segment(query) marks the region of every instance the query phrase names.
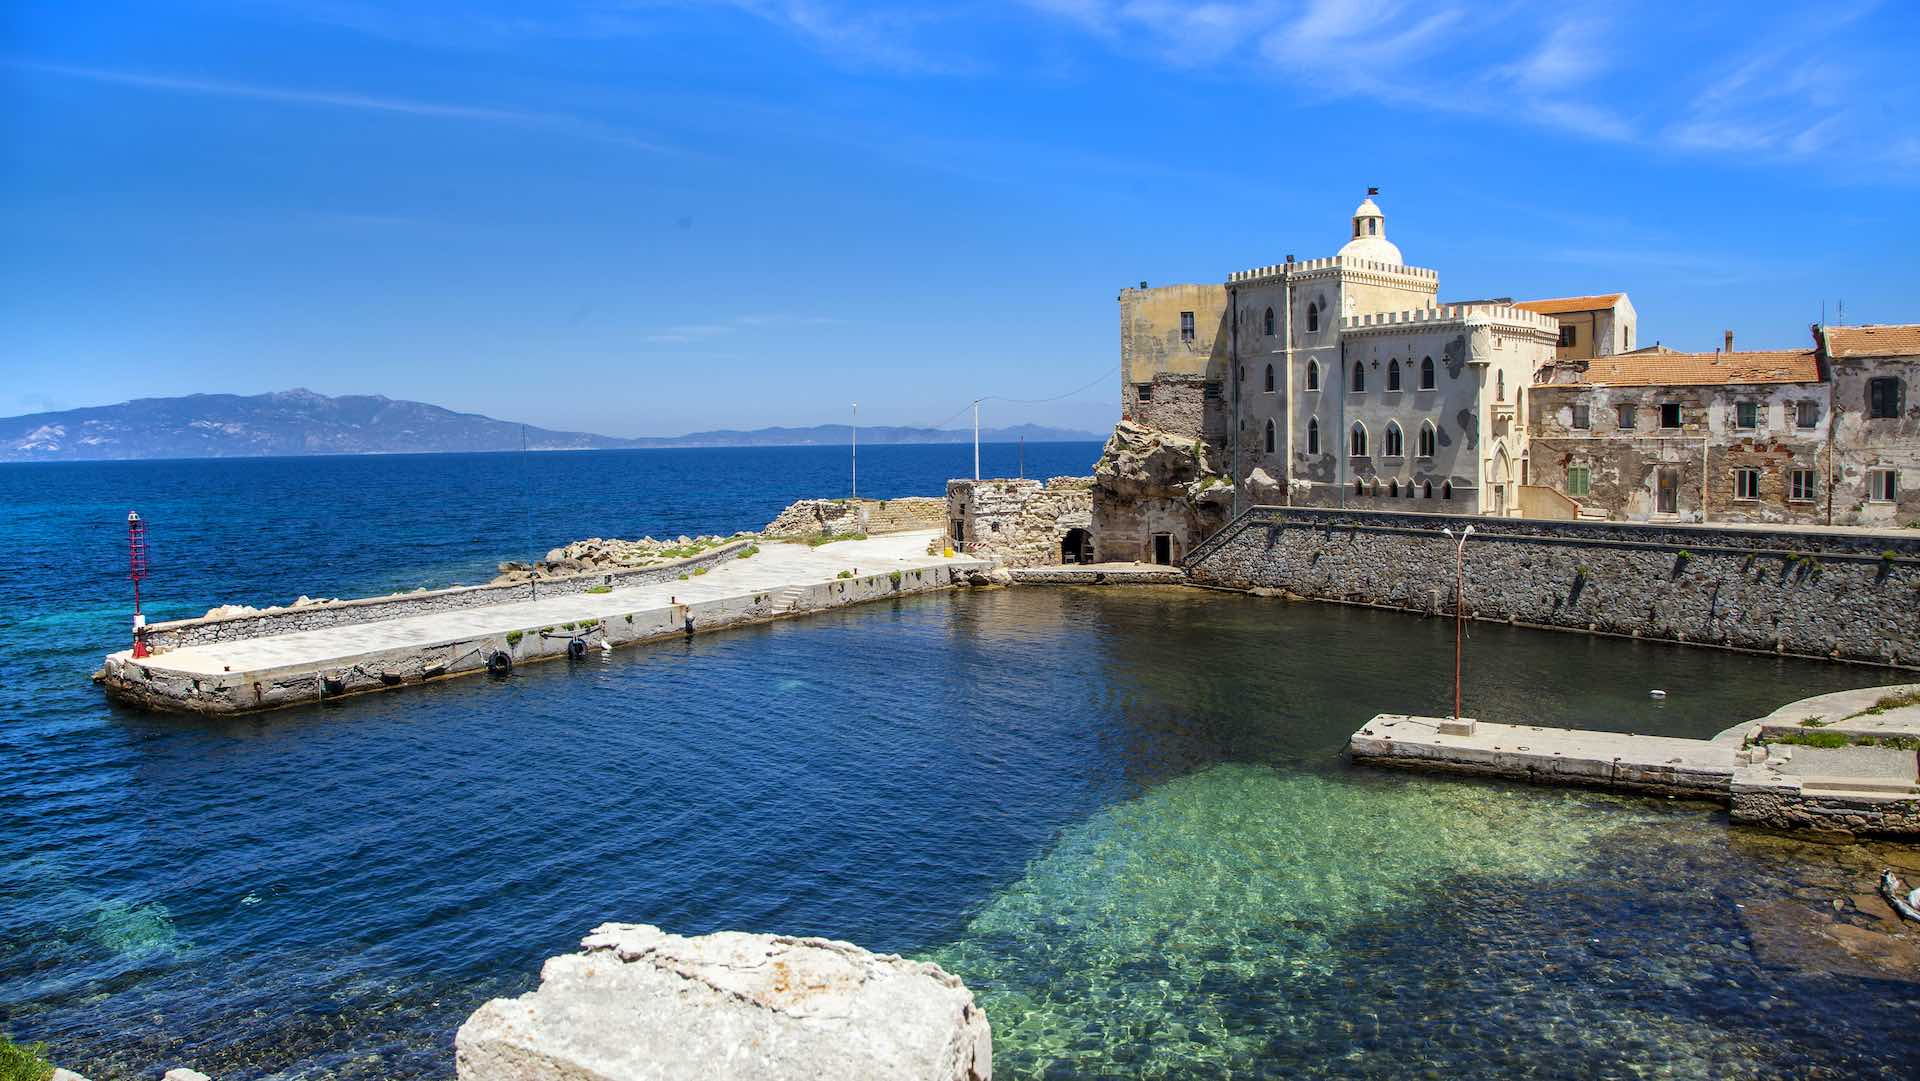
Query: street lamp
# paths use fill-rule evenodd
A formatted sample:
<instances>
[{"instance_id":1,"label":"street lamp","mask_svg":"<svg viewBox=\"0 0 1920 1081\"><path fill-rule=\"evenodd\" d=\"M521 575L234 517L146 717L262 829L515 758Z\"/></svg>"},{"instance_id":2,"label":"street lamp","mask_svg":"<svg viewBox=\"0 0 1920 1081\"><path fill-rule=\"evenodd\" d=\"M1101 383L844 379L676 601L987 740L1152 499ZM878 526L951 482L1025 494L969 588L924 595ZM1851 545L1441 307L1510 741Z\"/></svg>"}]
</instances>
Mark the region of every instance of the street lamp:
<instances>
[{"instance_id":1,"label":"street lamp","mask_svg":"<svg viewBox=\"0 0 1920 1081\"><path fill-rule=\"evenodd\" d=\"M856 502L858 498L857 481L857 442L858 428L857 413L858 405L855 401L852 405L852 497Z\"/></svg>"},{"instance_id":2,"label":"street lamp","mask_svg":"<svg viewBox=\"0 0 1920 1081\"><path fill-rule=\"evenodd\" d=\"M1455 599L1456 627L1454 701L1453 720L1461 719L1463 631L1464 610L1463 606L1464 584L1464 545L1473 532L1473 527L1470 523L1456 539L1451 528L1443 527L1443 532L1451 539L1456 540L1456 595Z\"/></svg>"}]
</instances>

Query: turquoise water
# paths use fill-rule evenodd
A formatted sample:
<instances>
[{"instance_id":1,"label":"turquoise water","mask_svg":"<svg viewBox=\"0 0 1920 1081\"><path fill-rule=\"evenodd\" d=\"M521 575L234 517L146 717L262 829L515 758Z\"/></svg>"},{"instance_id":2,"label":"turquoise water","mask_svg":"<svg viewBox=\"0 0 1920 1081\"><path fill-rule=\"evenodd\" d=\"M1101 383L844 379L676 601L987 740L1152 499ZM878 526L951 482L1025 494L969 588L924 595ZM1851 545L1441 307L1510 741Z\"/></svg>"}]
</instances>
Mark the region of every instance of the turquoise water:
<instances>
[{"instance_id":1,"label":"turquoise water","mask_svg":"<svg viewBox=\"0 0 1920 1081\"><path fill-rule=\"evenodd\" d=\"M175 609L448 581L578 535L750 528L839 461L826 449L727 459L681 452L549 457L557 483L531 543L491 483L502 458L349 460L0 469L7 675L0 684L0 1026L100 1081L187 1062L226 1078L449 1078L453 1029L485 998L531 989L541 962L605 919L648 921L690 934L731 927L824 935L939 961L963 976L988 1008L1002 1077L1911 1077L1915 983L1851 971L1754 914L1763 899L1809 921L1859 922L1844 900L1869 888L1885 849L1780 843L1733 830L1707 805L1421 778L1349 768L1343 742L1373 712L1439 709L1450 693L1452 626L1395 614L1180 590L1011 590L915 598L524 671L230 721L148 716L106 706L83 675L122 634L124 607L112 564L127 484L154 483L158 603ZM1702 735L1805 694L1881 681L1871 670L1480 626L1469 643L1468 708L1482 716ZM896 495L937 489L933 475L969 467L967 448L898 448ZM760 478L759 503L731 515L711 495L743 471ZM280 510L261 519L232 514L251 499Z\"/></svg>"}]
</instances>

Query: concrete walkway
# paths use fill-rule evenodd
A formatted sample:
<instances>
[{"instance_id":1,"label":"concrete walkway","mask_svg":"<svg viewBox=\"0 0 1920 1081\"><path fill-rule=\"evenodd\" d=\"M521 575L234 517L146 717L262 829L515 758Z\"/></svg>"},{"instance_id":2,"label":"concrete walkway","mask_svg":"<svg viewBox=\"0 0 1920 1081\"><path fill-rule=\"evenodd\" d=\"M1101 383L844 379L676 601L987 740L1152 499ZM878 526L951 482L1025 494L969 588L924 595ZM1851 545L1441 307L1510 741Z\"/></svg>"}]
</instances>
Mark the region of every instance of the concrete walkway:
<instances>
[{"instance_id":1,"label":"concrete walkway","mask_svg":"<svg viewBox=\"0 0 1920 1081\"><path fill-rule=\"evenodd\" d=\"M1458 722L1438 718L1379 714L1351 738L1350 750L1356 762L1507 778L1545 784L1575 785L1722 799L1726 799L1735 765L1736 746L1695 739L1487 723L1470 719Z\"/></svg>"},{"instance_id":2,"label":"concrete walkway","mask_svg":"<svg viewBox=\"0 0 1920 1081\"><path fill-rule=\"evenodd\" d=\"M506 652L515 663L565 655L570 637L619 645L683 631L706 630L949 586L965 574L991 565L973 557L926 554L937 532L895 534L819 545L763 542L752 558L728 560L697 576L592 594L578 593L174 649L137 662L126 651L109 656L104 683L118 696L147 706L208 712L239 712L397 685L483 667L495 652Z\"/></svg>"}]
</instances>

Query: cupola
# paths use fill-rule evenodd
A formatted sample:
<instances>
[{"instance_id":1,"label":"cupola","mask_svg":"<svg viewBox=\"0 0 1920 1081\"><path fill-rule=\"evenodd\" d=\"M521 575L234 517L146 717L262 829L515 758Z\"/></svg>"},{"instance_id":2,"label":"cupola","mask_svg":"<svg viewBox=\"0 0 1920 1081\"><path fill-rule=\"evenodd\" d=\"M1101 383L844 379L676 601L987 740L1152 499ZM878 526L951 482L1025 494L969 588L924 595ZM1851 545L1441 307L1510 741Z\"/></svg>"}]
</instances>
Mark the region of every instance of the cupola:
<instances>
[{"instance_id":1,"label":"cupola","mask_svg":"<svg viewBox=\"0 0 1920 1081\"><path fill-rule=\"evenodd\" d=\"M1398 248L1386 239L1384 216L1371 197L1379 193L1377 188L1369 188L1367 197L1356 209L1352 218L1352 236L1337 254L1343 257L1353 257L1391 264L1403 264L1403 258Z\"/></svg>"}]
</instances>

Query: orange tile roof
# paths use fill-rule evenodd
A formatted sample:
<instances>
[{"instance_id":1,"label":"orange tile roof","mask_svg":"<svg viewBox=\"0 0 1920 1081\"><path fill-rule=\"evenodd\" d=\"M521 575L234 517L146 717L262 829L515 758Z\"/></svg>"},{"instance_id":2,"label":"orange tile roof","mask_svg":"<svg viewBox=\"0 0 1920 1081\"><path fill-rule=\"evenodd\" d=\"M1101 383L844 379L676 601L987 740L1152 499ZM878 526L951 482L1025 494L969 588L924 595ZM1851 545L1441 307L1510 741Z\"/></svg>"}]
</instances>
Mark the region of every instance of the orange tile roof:
<instances>
[{"instance_id":1,"label":"orange tile roof","mask_svg":"<svg viewBox=\"0 0 1920 1081\"><path fill-rule=\"evenodd\" d=\"M1819 368L1812 350L1716 353L1631 353L1592 358L1581 383L1620 386L1668 386L1819 382Z\"/></svg>"},{"instance_id":2,"label":"orange tile roof","mask_svg":"<svg viewBox=\"0 0 1920 1081\"><path fill-rule=\"evenodd\" d=\"M1608 294L1547 299L1514 303L1514 307L1542 314L1554 315L1607 309L1612 307L1625 295L1617 292Z\"/></svg>"},{"instance_id":3,"label":"orange tile roof","mask_svg":"<svg viewBox=\"0 0 1920 1081\"><path fill-rule=\"evenodd\" d=\"M1839 357L1920 356L1920 324L1893 325L1828 326L1824 329L1829 356Z\"/></svg>"}]
</instances>

